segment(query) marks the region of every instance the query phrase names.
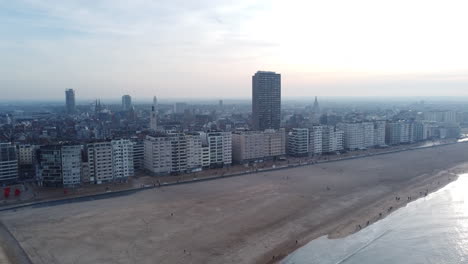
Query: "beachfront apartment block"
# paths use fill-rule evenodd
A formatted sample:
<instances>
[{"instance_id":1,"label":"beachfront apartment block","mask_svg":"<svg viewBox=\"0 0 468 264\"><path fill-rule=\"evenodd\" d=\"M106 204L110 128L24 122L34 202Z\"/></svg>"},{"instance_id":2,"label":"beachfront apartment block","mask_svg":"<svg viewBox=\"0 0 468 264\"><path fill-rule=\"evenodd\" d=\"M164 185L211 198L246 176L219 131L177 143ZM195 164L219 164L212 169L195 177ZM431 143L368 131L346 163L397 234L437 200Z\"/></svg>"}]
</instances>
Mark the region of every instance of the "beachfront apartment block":
<instances>
[{"instance_id":1,"label":"beachfront apartment block","mask_svg":"<svg viewBox=\"0 0 468 264\"><path fill-rule=\"evenodd\" d=\"M8 183L16 181L18 178L18 160L17 155L16 148L13 144L9 143L0 143L0 183Z\"/></svg>"},{"instance_id":2,"label":"beachfront apartment block","mask_svg":"<svg viewBox=\"0 0 468 264\"><path fill-rule=\"evenodd\" d=\"M187 147L187 168L192 171L198 171L202 169L203 167L203 149L202 142L201 138L198 133L194 133L192 134L188 134L186 135ZM207 167L208 165L209 167L209 154L207 155L208 161ZM208 150L209 152L209 148L205 148Z\"/></svg>"},{"instance_id":3,"label":"beachfront apartment block","mask_svg":"<svg viewBox=\"0 0 468 264\"><path fill-rule=\"evenodd\" d=\"M299 157L302 156L307 156L309 153L309 129L307 128L292 128L287 134L287 151L288 155Z\"/></svg>"},{"instance_id":4,"label":"beachfront apartment block","mask_svg":"<svg viewBox=\"0 0 468 264\"><path fill-rule=\"evenodd\" d=\"M99 184L118 181L119 182L125 182L130 177L134 175L133 152L133 142L127 139L121 139L117 140L90 143L86 145L87 160L88 166L87 166L89 177L89 182Z\"/></svg>"},{"instance_id":5,"label":"beachfront apartment block","mask_svg":"<svg viewBox=\"0 0 468 264\"><path fill-rule=\"evenodd\" d=\"M286 153L286 135L285 130L284 128L280 128L279 130L268 129L264 131L264 134L267 138L267 144L268 148L267 153L267 157L280 157L285 155Z\"/></svg>"},{"instance_id":6,"label":"beachfront apartment block","mask_svg":"<svg viewBox=\"0 0 468 264\"><path fill-rule=\"evenodd\" d=\"M243 163L251 161L260 160L266 157L267 153L267 139L261 131L243 131L241 132L236 132L232 134L232 143L233 161L237 163Z\"/></svg>"},{"instance_id":7,"label":"beachfront apartment block","mask_svg":"<svg viewBox=\"0 0 468 264\"><path fill-rule=\"evenodd\" d=\"M312 155L318 155L322 154L323 150L323 132L324 126L318 126L316 125L309 128L309 154Z\"/></svg>"},{"instance_id":8,"label":"beachfront apartment block","mask_svg":"<svg viewBox=\"0 0 468 264\"><path fill-rule=\"evenodd\" d=\"M175 133L169 135L171 144L171 173L187 172L188 168L188 156L187 154L188 150L187 139L185 134L181 133Z\"/></svg>"},{"instance_id":9,"label":"beachfront apartment block","mask_svg":"<svg viewBox=\"0 0 468 264\"><path fill-rule=\"evenodd\" d=\"M458 138L460 135L460 125L453 123L443 123L432 121L399 120L397 121L388 122L386 126L386 141L388 145L395 145L407 143L412 143L430 139L438 138L442 139L447 138Z\"/></svg>"},{"instance_id":10,"label":"beachfront apartment block","mask_svg":"<svg viewBox=\"0 0 468 264\"><path fill-rule=\"evenodd\" d=\"M170 137L161 135L155 136L147 136L144 142L144 165L145 169L151 173L156 175L163 174L168 174L171 172L172 160L172 146Z\"/></svg>"},{"instance_id":11,"label":"beachfront apartment block","mask_svg":"<svg viewBox=\"0 0 468 264\"><path fill-rule=\"evenodd\" d=\"M230 132L210 132L206 133L202 132L198 133L163 133L147 136L145 140L145 154L144 159L145 169L153 174L174 174L198 171L205 167L220 167L229 166L232 162L232 141Z\"/></svg>"},{"instance_id":12,"label":"beachfront apartment block","mask_svg":"<svg viewBox=\"0 0 468 264\"><path fill-rule=\"evenodd\" d=\"M62 168L63 186L72 187L81 185L82 153L82 145L64 145L61 150Z\"/></svg>"},{"instance_id":13,"label":"beachfront apartment block","mask_svg":"<svg viewBox=\"0 0 468 264\"><path fill-rule=\"evenodd\" d=\"M457 113L454 111L445 110L447 111L430 111L424 112L424 120L427 121L445 123L449 123L453 124L458 122L457 117Z\"/></svg>"},{"instance_id":14,"label":"beachfront apartment block","mask_svg":"<svg viewBox=\"0 0 468 264\"><path fill-rule=\"evenodd\" d=\"M201 150L201 160L202 168L209 168L210 166L210 149L208 145L202 145Z\"/></svg>"},{"instance_id":15,"label":"beachfront apartment block","mask_svg":"<svg viewBox=\"0 0 468 264\"><path fill-rule=\"evenodd\" d=\"M363 147L365 148L369 148L374 146L375 145L374 134L375 136L374 129L374 123L372 122L362 122L361 124L362 128L361 126L363 137Z\"/></svg>"},{"instance_id":16,"label":"beachfront apartment block","mask_svg":"<svg viewBox=\"0 0 468 264\"><path fill-rule=\"evenodd\" d=\"M381 147L386 145L385 142L385 137L386 121L374 121L374 144L372 145L376 146L380 146Z\"/></svg>"},{"instance_id":17,"label":"beachfront apartment block","mask_svg":"<svg viewBox=\"0 0 468 264\"><path fill-rule=\"evenodd\" d=\"M112 147L113 176L113 181L126 182L128 178L134 176L134 165L133 146L133 142L127 139L120 139L111 141Z\"/></svg>"},{"instance_id":18,"label":"beachfront apartment block","mask_svg":"<svg viewBox=\"0 0 468 264\"><path fill-rule=\"evenodd\" d=\"M344 131L344 147L349 150L365 149L364 142L364 130L362 124L363 123L341 123L337 125L340 130Z\"/></svg>"},{"instance_id":19,"label":"beachfront apartment block","mask_svg":"<svg viewBox=\"0 0 468 264\"><path fill-rule=\"evenodd\" d=\"M384 141L386 132L385 127L385 121L371 121L367 122L356 122L340 123L336 126L344 132L344 148L349 150L353 150L364 149L376 146L381 146L386 145Z\"/></svg>"},{"instance_id":20,"label":"beachfront apartment block","mask_svg":"<svg viewBox=\"0 0 468 264\"><path fill-rule=\"evenodd\" d=\"M39 167L38 174L38 182L40 186L61 187L74 187L81 184L82 164L82 145L66 145L59 144L55 145L39 146L38 155L38 163Z\"/></svg>"},{"instance_id":21,"label":"beachfront apartment block","mask_svg":"<svg viewBox=\"0 0 468 264\"><path fill-rule=\"evenodd\" d=\"M232 163L232 132L200 132L200 136L202 141L202 145L208 146L209 150L210 162L210 167L221 167L230 166Z\"/></svg>"},{"instance_id":22,"label":"beachfront apartment block","mask_svg":"<svg viewBox=\"0 0 468 264\"><path fill-rule=\"evenodd\" d=\"M338 129L334 126L323 126L322 131L322 152L325 153L331 153L343 150L344 131Z\"/></svg>"},{"instance_id":23,"label":"beachfront apartment block","mask_svg":"<svg viewBox=\"0 0 468 264\"><path fill-rule=\"evenodd\" d=\"M411 134L412 122L404 120L400 120L398 121L388 122L386 125L386 141L388 145L396 145L404 143L410 143L411 141Z\"/></svg>"},{"instance_id":24,"label":"beachfront apartment block","mask_svg":"<svg viewBox=\"0 0 468 264\"><path fill-rule=\"evenodd\" d=\"M113 181L113 167L112 148L112 144L109 140L104 142L99 142L87 144L87 153L89 168L89 181L92 183L99 184L111 182Z\"/></svg>"},{"instance_id":25,"label":"beachfront apartment block","mask_svg":"<svg viewBox=\"0 0 468 264\"><path fill-rule=\"evenodd\" d=\"M133 154L134 171L136 172L144 169L144 139L132 138Z\"/></svg>"},{"instance_id":26,"label":"beachfront apartment block","mask_svg":"<svg viewBox=\"0 0 468 264\"><path fill-rule=\"evenodd\" d=\"M264 131L243 131L232 133L232 157L234 162L239 163L243 163L268 159L271 159L285 155L285 149L286 142L284 129L275 130L271 129L268 129Z\"/></svg>"}]
</instances>

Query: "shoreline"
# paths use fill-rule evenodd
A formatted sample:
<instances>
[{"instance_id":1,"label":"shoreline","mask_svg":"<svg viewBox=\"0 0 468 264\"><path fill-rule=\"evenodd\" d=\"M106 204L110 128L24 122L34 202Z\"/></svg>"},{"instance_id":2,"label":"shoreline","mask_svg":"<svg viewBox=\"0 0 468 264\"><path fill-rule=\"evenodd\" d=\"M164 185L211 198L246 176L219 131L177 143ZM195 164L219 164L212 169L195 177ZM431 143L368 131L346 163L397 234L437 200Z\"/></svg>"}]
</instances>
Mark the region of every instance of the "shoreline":
<instances>
[{"instance_id":1,"label":"shoreline","mask_svg":"<svg viewBox=\"0 0 468 264\"><path fill-rule=\"evenodd\" d=\"M447 183L456 179L453 175L468 171L468 148L463 144L453 144L430 149L426 148L394 154L371 156L268 172L260 172L243 177L232 177L200 183L175 185L170 188L154 188L124 196L84 202L61 203L54 206L32 206L0 212L0 218L33 263L149 263L276 263L295 250L316 238L327 235L331 238L338 238L358 231L356 226L375 222L379 213L393 206L390 212L385 211L381 218L406 205L405 196L417 197L443 187ZM396 195L401 197L400 202L395 200Z\"/></svg>"},{"instance_id":2,"label":"shoreline","mask_svg":"<svg viewBox=\"0 0 468 264\"><path fill-rule=\"evenodd\" d=\"M399 191L387 195L378 200L373 203L343 215L341 219L326 224L322 228L330 231L324 234L314 231L304 236L299 243L292 246L292 242L287 243L284 249L277 249L281 253L273 258L266 257L258 263L274 264L282 262L285 258L310 242L321 237L325 236L329 239L341 239L365 229L375 223L379 222L400 209L405 207L410 203L418 200L445 187L449 184L458 180L459 174L468 173L468 162L449 169L439 171L433 175L427 177L427 175L422 175L412 179L410 184ZM395 198L400 196L400 201Z\"/></svg>"}]
</instances>

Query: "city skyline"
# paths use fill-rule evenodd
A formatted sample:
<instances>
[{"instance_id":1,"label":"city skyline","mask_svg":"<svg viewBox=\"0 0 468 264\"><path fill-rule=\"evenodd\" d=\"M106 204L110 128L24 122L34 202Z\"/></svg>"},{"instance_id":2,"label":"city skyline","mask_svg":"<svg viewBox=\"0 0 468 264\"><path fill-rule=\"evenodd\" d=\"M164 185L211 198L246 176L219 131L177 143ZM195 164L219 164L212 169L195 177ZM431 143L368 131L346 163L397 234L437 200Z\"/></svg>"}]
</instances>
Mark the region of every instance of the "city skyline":
<instances>
[{"instance_id":1,"label":"city skyline","mask_svg":"<svg viewBox=\"0 0 468 264\"><path fill-rule=\"evenodd\" d=\"M293 4L280 1L218 1L215 5L207 0L195 3L181 0L152 2L148 1L125 2L103 1L85 5L74 1L17 1L0 3L1 30L2 34L0 49L6 67L0 71L0 83L3 99L59 99L64 88L71 87L79 92L81 98L100 98L113 94L130 94L136 98L149 97L156 93L162 98L173 98L183 94L190 98L225 97L247 97L250 93L250 74L259 70L282 72L284 96L347 96L351 95L392 96L411 96L468 95L468 55L464 50L468 42L468 38L461 33L468 21L463 12L466 8L466 3L459 1L440 2L436 1L394 1L382 5L363 0L351 3L335 1L299 1Z\"/></svg>"}]
</instances>

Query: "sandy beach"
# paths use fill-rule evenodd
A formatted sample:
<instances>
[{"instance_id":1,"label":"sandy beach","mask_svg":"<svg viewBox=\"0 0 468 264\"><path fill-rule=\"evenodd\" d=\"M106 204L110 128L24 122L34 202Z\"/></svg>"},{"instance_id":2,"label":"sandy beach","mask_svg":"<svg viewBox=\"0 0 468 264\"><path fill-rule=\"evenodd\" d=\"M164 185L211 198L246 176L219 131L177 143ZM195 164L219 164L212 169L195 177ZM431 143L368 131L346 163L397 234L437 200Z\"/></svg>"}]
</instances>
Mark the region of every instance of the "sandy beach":
<instances>
[{"instance_id":1,"label":"sandy beach","mask_svg":"<svg viewBox=\"0 0 468 264\"><path fill-rule=\"evenodd\" d=\"M28 208L0 213L0 219L18 241L33 263L273 263L315 238L325 235L335 238L356 232L391 213L398 208L439 188L456 179L456 174L468 172L468 144L456 144L437 147L315 165L196 183L147 190L134 194L110 199L38 208Z\"/></svg>"}]
</instances>

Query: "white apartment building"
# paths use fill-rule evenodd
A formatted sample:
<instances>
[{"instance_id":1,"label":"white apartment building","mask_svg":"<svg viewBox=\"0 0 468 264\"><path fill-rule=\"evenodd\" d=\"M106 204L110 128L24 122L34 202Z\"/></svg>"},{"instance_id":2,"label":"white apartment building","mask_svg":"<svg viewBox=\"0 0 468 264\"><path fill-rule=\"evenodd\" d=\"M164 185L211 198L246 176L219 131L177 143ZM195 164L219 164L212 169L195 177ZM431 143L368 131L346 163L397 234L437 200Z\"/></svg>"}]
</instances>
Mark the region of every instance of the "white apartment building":
<instances>
[{"instance_id":1,"label":"white apartment building","mask_svg":"<svg viewBox=\"0 0 468 264\"><path fill-rule=\"evenodd\" d=\"M202 152L202 142L200 136L197 134L188 134L190 135L186 135L187 145L187 168L192 171L196 171L201 169L203 167L202 160L203 157Z\"/></svg>"},{"instance_id":2,"label":"white apartment building","mask_svg":"<svg viewBox=\"0 0 468 264\"><path fill-rule=\"evenodd\" d=\"M318 155L322 154L323 150L323 131L324 127L322 126L312 126L309 130L309 153L312 155Z\"/></svg>"},{"instance_id":3,"label":"white apartment building","mask_svg":"<svg viewBox=\"0 0 468 264\"><path fill-rule=\"evenodd\" d=\"M187 139L185 134L171 134L169 135L171 142L171 172L173 173L186 172L188 168L187 143Z\"/></svg>"},{"instance_id":4,"label":"white apartment building","mask_svg":"<svg viewBox=\"0 0 468 264\"><path fill-rule=\"evenodd\" d=\"M127 181L128 177L134 176L134 165L133 146L133 142L127 139L121 139L117 140L111 140L112 148L112 152L113 174L113 181Z\"/></svg>"},{"instance_id":5,"label":"white apartment building","mask_svg":"<svg viewBox=\"0 0 468 264\"><path fill-rule=\"evenodd\" d=\"M411 122L400 122L400 127L401 131L400 138L400 143L410 143L411 141L410 142L411 136L410 138L411 132Z\"/></svg>"},{"instance_id":6,"label":"white apartment building","mask_svg":"<svg viewBox=\"0 0 468 264\"><path fill-rule=\"evenodd\" d=\"M144 143L144 149L145 153L144 160L144 165L145 169L154 174L167 174L171 172L172 164L172 149L171 138L167 136L147 136Z\"/></svg>"},{"instance_id":7,"label":"white apartment building","mask_svg":"<svg viewBox=\"0 0 468 264\"><path fill-rule=\"evenodd\" d=\"M374 146L385 146L385 137L386 125L386 121L375 121L374 124Z\"/></svg>"},{"instance_id":8,"label":"white apartment building","mask_svg":"<svg viewBox=\"0 0 468 264\"><path fill-rule=\"evenodd\" d=\"M287 151L289 155L294 156L304 156L308 155L309 151L309 129L307 128L294 128L288 132L287 137Z\"/></svg>"},{"instance_id":9,"label":"white apartment building","mask_svg":"<svg viewBox=\"0 0 468 264\"><path fill-rule=\"evenodd\" d=\"M185 134L181 133L165 134L154 136L147 136L145 143L145 157L144 159L145 169L155 174L181 173L200 170L204 167L217 166L224 166L232 164L231 132L211 132L209 133L199 133Z\"/></svg>"},{"instance_id":10,"label":"white apartment building","mask_svg":"<svg viewBox=\"0 0 468 264\"><path fill-rule=\"evenodd\" d=\"M116 140L101 142L87 144L88 165L87 172L89 175L89 182L99 184L116 181L126 181L130 177L134 175L133 152L133 142L127 139L119 139L121 140Z\"/></svg>"},{"instance_id":11,"label":"white apartment building","mask_svg":"<svg viewBox=\"0 0 468 264\"><path fill-rule=\"evenodd\" d=\"M344 148L351 150L362 149L368 148L376 146L385 146L385 135L386 131L385 126L385 121L373 121L371 122L364 122L342 123L338 124L337 127L344 132Z\"/></svg>"},{"instance_id":12,"label":"white apartment building","mask_svg":"<svg viewBox=\"0 0 468 264\"><path fill-rule=\"evenodd\" d=\"M330 153L338 151L342 151L344 148L343 144L344 138L344 131L340 130L333 126L323 126L322 133L322 149L323 153Z\"/></svg>"},{"instance_id":13,"label":"white apartment building","mask_svg":"<svg viewBox=\"0 0 468 264\"><path fill-rule=\"evenodd\" d=\"M200 133L202 140L202 144L209 147L210 162L210 166L230 166L232 163L232 132L209 132L207 133Z\"/></svg>"},{"instance_id":14,"label":"white apartment building","mask_svg":"<svg viewBox=\"0 0 468 264\"><path fill-rule=\"evenodd\" d=\"M90 182L98 184L112 182L114 178L113 175L113 159L112 155L113 149L112 144L109 140L105 142L99 142L87 144L87 150L89 169L89 174Z\"/></svg>"},{"instance_id":15,"label":"white apartment building","mask_svg":"<svg viewBox=\"0 0 468 264\"><path fill-rule=\"evenodd\" d=\"M208 145L204 145L202 144L201 152L202 158L201 157L202 166L203 168L207 168L210 167L210 149Z\"/></svg>"},{"instance_id":16,"label":"white apartment building","mask_svg":"<svg viewBox=\"0 0 468 264\"><path fill-rule=\"evenodd\" d=\"M364 130L361 123L341 123L337 125L340 130L344 131L344 146L346 149L353 150L366 148L364 146Z\"/></svg>"},{"instance_id":17,"label":"white apartment building","mask_svg":"<svg viewBox=\"0 0 468 264\"><path fill-rule=\"evenodd\" d=\"M363 142L363 147L365 148L369 148L374 146L375 145L374 134L374 123L372 122L362 122L361 124L362 128Z\"/></svg>"}]
</instances>

